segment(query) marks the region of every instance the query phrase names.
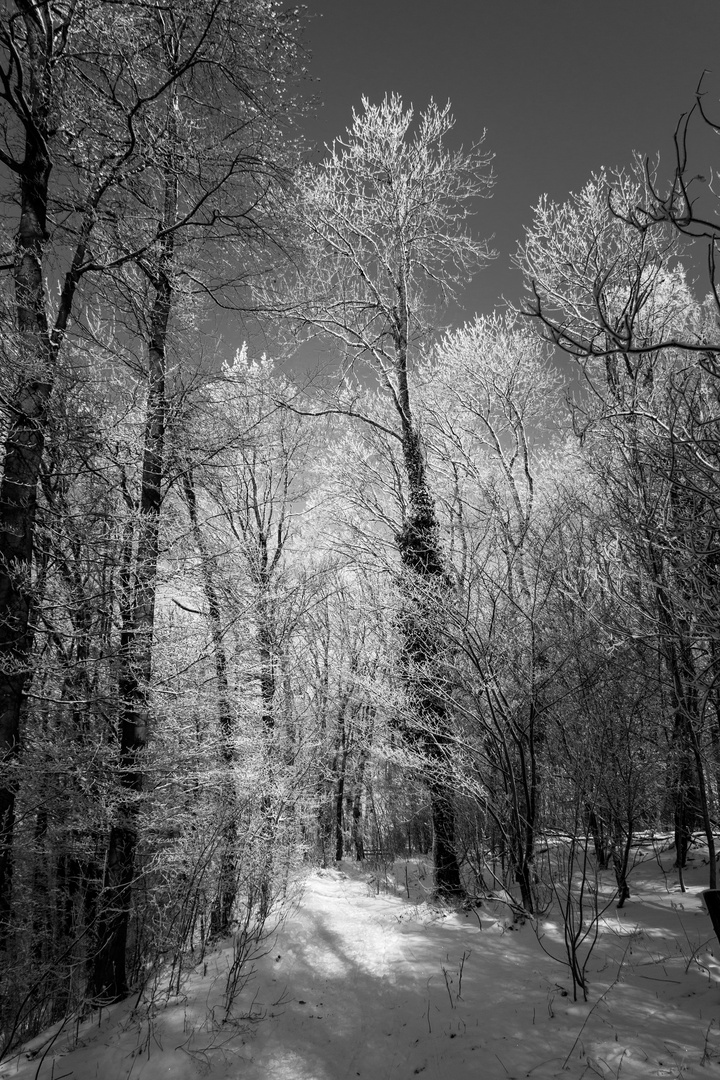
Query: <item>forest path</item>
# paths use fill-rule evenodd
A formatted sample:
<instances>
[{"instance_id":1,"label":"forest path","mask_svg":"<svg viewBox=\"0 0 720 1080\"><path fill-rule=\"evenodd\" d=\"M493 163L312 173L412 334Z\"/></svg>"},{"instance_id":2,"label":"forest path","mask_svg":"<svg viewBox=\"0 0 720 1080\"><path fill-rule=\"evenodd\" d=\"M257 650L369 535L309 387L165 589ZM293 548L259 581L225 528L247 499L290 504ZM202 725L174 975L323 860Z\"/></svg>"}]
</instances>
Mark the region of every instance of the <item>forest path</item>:
<instances>
[{"instance_id":1,"label":"forest path","mask_svg":"<svg viewBox=\"0 0 720 1080\"><path fill-rule=\"evenodd\" d=\"M360 1076L380 1080L386 1077L465 1078L478 1076L478 1052L483 1046L480 1015L471 1015L460 992L467 991L471 978L473 943L483 933L476 915L451 914L442 909L408 902L397 896L375 892L373 882L335 870L319 870L307 881L301 903L280 930L271 957L273 972L258 973L268 1015L250 1045L252 1059L243 1075L250 1080L343 1080Z\"/></svg>"},{"instance_id":2,"label":"forest path","mask_svg":"<svg viewBox=\"0 0 720 1080\"><path fill-rule=\"evenodd\" d=\"M476 915L425 902L431 880L423 861L398 862L386 875L371 875L352 864L310 873L252 966L252 975L227 1014L227 984L234 957L232 940L225 941L186 974L179 993L167 998L166 977L138 1010L132 998L80 1023L57 1024L0 1067L0 1080L258 1080L438 1080L643 1080L647 1077L673 1077L677 1080L720 1080L720 962L717 943L699 897L708 870L699 855L688 892L680 893L672 876L670 852L661 873L654 857L635 867L632 900L622 912L609 905L589 967L589 1002L573 1001L557 914L549 913L540 923L541 943L529 922L518 930L511 929L503 899L485 902ZM613 887L609 879L600 884L610 901Z\"/></svg>"},{"instance_id":3,"label":"forest path","mask_svg":"<svg viewBox=\"0 0 720 1080\"><path fill-rule=\"evenodd\" d=\"M378 880L352 865L314 872L305 883L303 897L278 932L273 951L257 966L256 1003L266 1015L243 1050L244 1068L230 1075L256 1080L414 1080L547 1080L551 1078L629 1080L650 1077L720 1077L720 963L712 956L712 933L696 887L680 895L669 879L659 882L654 859L637 871L633 903L620 913L611 904L602 925L601 944L590 966L591 1000L574 1002L567 966L556 961L564 956L561 927L552 918L543 923L543 944L557 959L548 956L529 925L514 929L501 902L468 913L422 902L431 883L421 863L410 862L409 900L403 894L408 864L398 864L381 882L388 891L376 891ZM705 872L701 864L692 876L701 881Z\"/></svg>"}]
</instances>

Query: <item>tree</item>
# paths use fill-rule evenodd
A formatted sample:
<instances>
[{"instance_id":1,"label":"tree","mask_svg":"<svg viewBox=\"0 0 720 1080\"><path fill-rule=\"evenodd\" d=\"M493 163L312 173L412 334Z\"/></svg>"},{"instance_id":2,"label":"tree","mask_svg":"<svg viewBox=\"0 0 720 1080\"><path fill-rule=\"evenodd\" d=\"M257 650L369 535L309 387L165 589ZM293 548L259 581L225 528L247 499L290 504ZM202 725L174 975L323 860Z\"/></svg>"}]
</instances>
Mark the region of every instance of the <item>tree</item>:
<instances>
[{"instance_id":1,"label":"tree","mask_svg":"<svg viewBox=\"0 0 720 1080\"><path fill-rule=\"evenodd\" d=\"M104 356L129 358L143 371L147 399L142 472L137 491L125 490L132 512L125 596L118 734L121 785L126 796L110 834L99 948L91 988L95 995L117 998L125 989L123 936L127 924L136 840L132 819L142 780L142 760L150 724L150 685L160 512L167 489L168 354L180 324L209 300L235 305L239 289L260 260L277 257L279 195L289 173L290 143L280 134L289 110L288 84L295 70L297 16L272 1L251 0L239 6L223 0L160 7L155 3L22 3L11 4L1 30L0 94L6 138L0 160L11 176L18 212L12 271L15 294L9 358L14 374L8 400L0 505L0 750L7 765L19 753L21 710L33 668L30 608L36 595L33 581L38 488L54 412L62 412L59 366L72 361L69 343L101 337L110 346ZM0 921L10 918L15 789L4 779L0 788Z\"/></svg>"},{"instance_id":2,"label":"tree","mask_svg":"<svg viewBox=\"0 0 720 1080\"><path fill-rule=\"evenodd\" d=\"M152 645L158 565L158 537L164 485L167 411L167 359L173 328L189 289L201 289L215 299L226 296L249 271L251 245L269 237L268 208L284 171L278 137L280 93L287 58L277 51L289 47L275 7L249 1L242 14L232 4L182 5L165 14L151 5L147 10L148 45L145 52L156 83L152 130L155 140L153 154L145 163L138 191L136 214L141 228L155 237L138 251L134 221L128 235L116 238L124 248L122 261L131 309L137 308L138 331L147 349L147 401L133 577L125 634L120 692L123 710L120 728L121 781L130 795L110 833L105 890L110 915L100 928L101 943L91 985L93 996L118 998L126 991L123 968L135 848L134 799L143 787L139 764L149 736ZM197 131L211 133L212 148L201 145ZM275 67L269 69L263 51L276 50ZM258 39L248 39L248 24ZM146 278L149 294L138 284Z\"/></svg>"},{"instance_id":3,"label":"tree","mask_svg":"<svg viewBox=\"0 0 720 1080\"><path fill-rule=\"evenodd\" d=\"M558 383L546 346L513 314L474 320L440 340L435 357L423 368L422 409L432 468L443 478L442 522L452 540L458 597L446 632L457 645L451 657L463 721L460 738L476 747L474 760L462 751L453 755L452 783L461 790L470 790L501 830L506 843L511 872L520 890L524 910L536 911L534 880L535 840L540 821L541 748L553 695L548 691L556 673L548 650L547 605L552 588L545 569L544 551L556 526L556 512L536 490L536 475L543 452L549 458L553 432L547 431L547 416L559 419ZM546 445L541 453L534 445L541 437ZM470 775L463 777L462 759Z\"/></svg>"},{"instance_id":4,"label":"tree","mask_svg":"<svg viewBox=\"0 0 720 1080\"><path fill-rule=\"evenodd\" d=\"M563 203L557 203L544 196L533 210L533 221L517 251L515 262L523 272L529 297L524 313L536 320L541 333L585 366L597 367L597 357L606 365L608 381L616 380L618 368L623 365L629 375L641 361L641 355L658 347L662 313L653 303L654 289L678 255L677 238L669 227L653 227L649 215L636 223L632 216L636 208L651 198L651 188L642 166L637 161L630 170L602 171ZM666 311L667 329L677 317L677 308ZM653 310L652 333L648 335L648 309Z\"/></svg>"},{"instance_id":5,"label":"tree","mask_svg":"<svg viewBox=\"0 0 720 1080\"><path fill-rule=\"evenodd\" d=\"M297 416L279 406L278 401L288 393L287 383L274 372L271 360L249 361L245 345L230 365L223 365L222 377L209 386L203 419L195 418L195 427L204 427L212 413L213 435L202 460L193 464L190 449L181 464L184 493L197 552L214 656L224 760L231 767L238 754L231 691L228 678L229 652L224 621L243 620L245 641L238 644L247 666L246 694L252 699L252 685L256 687L258 741L263 747L262 801L266 822L264 841L268 869L271 865L275 829L273 821L281 801L278 791L284 760L285 720L278 686L281 663L302 610L302 584L287 567L288 541L296 545L297 507L302 501L308 461L313 445ZM232 868L236 823L231 820L227 829L225 867L212 927L216 934L227 932L232 918L234 879ZM230 768L223 797L227 810L235 800ZM221 608L221 591L226 595Z\"/></svg>"},{"instance_id":6,"label":"tree","mask_svg":"<svg viewBox=\"0 0 720 1080\"><path fill-rule=\"evenodd\" d=\"M9 394L0 506L2 513L0 547L0 751L11 758L18 753L20 714L32 645L29 621L37 488L60 355L70 330L80 331L79 297L88 302L88 285L113 276L111 307L117 324L117 303L129 295L122 268L138 267L156 287L149 326L154 441L158 442L162 420L158 358L163 352L170 305L178 290L175 262L178 234L196 259L186 275L199 292L226 298L248 271L227 260L238 237L268 247L267 214L284 171L277 128L285 106L284 82L294 63L294 16L284 17L276 4L247 2L240 12L226 1L175 5L170 13L153 3L115 4L99 0L84 5L19 0L9 5L0 33L0 96L6 140L0 158L12 181L17 220L12 261L4 266L14 278L14 327L10 330L15 378ZM14 796L11 785L0 788L0 875L1 917L8 914ZM47 278L61 282L56 301ZM196 247L201 236L208 240L201 258Z\"/></svg>"},{"instance_id":7,"label":"tree","mask_svg":"<svg viewBox=\"0 0 720 1080\"><path fill-rule=\"evenodd\" d=\"M717 117L712 116L704 100L706 93L702 88L706 73L702 74L696 91L694 106L681 116L675 131L675 167L672 179L665 187L646 163L647 188L644 199L626 211L626 222L638 230L662 232L669 226L680 240L705 242L707 247L708 282L710 289L709 301L716 318L720 308L720 291L717 280L717 248L720 237L720 216L717 203L717 193L706 179L704 164L700 173L691 161L691 130L698 118L707 132L717 135L720 131ZM716 378L720 375L717 345L711 319L706 327L710 332L671 336L664 342L668 346L681 346L692 351L700 364Z\"/></svg>"},{"instance_id":8,"label":"tree","mask_svg":"<svg viewBox=\"0 0 720 1080\"><path fill-rule=\"evenodd\" d=\"M709 690L717 681L717 660L712 644L716 632L704 613L708 596L718 596L715 545L718 498L716 465L718 416L712 363L695 367L695 357L718 339L704 307L693 300L681 267L673 264L678 234L651 214L653 184L638 165L632 173L598 177L563 206L542 200L518 256L533 296L529 311L546 334L579 362L588 392L575 404L575 420L585 442L588 462L598 478L625 542L618 548L619 564L608 583L629 616L625 631L630 641L638 631L654 643L664 671L667 704L672 715L676 841L679 871L683 868L694 820L702 818L711 854L711 883L715 883L714 843L702 746ZM643 630L632 625L639 615Z\"/></svg>"},{"instance_id":9,"label":"tree","mask_svg":"<svg viewBox=\"0 0 720 1080\"><path fill-rule=\"evenodd\" d=\"M20 372L11 391L0 495L0 753L10 761L18 752L21 701L28 674L28 657L33 642L28 619L32 593L30 577L34 538L37 487L58 350L66 332L79 277L78 268L85 261L96 195L87 191L82 222L55 316L50 313L44 278L51 177L62 126L66 122L70 80L68 54L86 28L83 19L65 5L21 3L8 5L0 32L0 99L3 105L6 139L0 160L14 182L18 214L11 261L2 268L12 273L14 288L13 352ZM0 789L0 924L9 918L14 816L14 789L5 781Z\"/></svg>"},{"instance_id":10,"label":"tree","mask_svg":"<svg viewBox=\"0 0 720 1080\"><path fill-rule=\"evenodd\" d=\"M487 244L474 238L466 224L478 198L488 196L492 183L489 157L477 143L467 152L446 147L454 123L449 104L442 108L433 103L415 121L412 108L406 110L395 93L376 106L365 99L344 139L336 140L325 163L303 176L295 209L304 247L302 273L284 278L282 290L267 289L263 303L285 312L295 328L329 337L342 351L346 381L343 395L329 410L359 417L371 425L379 422L355 410L351 385L363 364L392 405L391 433L401 446L407 496L405 518L395 540L401 563L406 601L402 621L408 686L416 712L423 716L426 779L432 795L437 893L457 895L462 889L453 842L453 809L449 792L436 782L434 762L443 757L449 717L441 696L433 688L441 643L430 617L450 586L441 544L420 426L414 412L410 370L432 332L433 304L447 302L458 285L489 258Z\"/></svg>"}]
</instances>

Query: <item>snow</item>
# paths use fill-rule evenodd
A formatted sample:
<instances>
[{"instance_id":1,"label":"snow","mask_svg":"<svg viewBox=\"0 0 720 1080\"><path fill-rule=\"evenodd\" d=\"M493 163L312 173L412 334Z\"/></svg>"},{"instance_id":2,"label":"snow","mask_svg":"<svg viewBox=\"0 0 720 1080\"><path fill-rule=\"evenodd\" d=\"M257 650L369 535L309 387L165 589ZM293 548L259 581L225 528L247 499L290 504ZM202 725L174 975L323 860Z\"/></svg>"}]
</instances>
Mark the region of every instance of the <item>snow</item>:
<instances>
[{"instance_id":1,"label":"snow","mask_svg":"<svg viewBox=\"0 0 720 1080\"><path fill-rule=\"evenodd\" d=\"M252 963L252 975L227 1010L227 979L233 960L233 942L226 942L189 973L174 997L155 990L153 1002L130 1000L80 1023L57 1025L0 1067L0 1077L27 1080L188 1080L203 1076L249 1080L343 1080L356 1077L437 1080L502 1080L525 1077L608 1078L671 1077L709 1080L720 1075L720 950L700 897L708 873L700 855L686 876L687 892L681 893L671 871L672 851L658 859L642 850L631 880L632 897L623 910L607 908L589 966L589 1001L573 1001L572 984L564 958L562 926L550 912L534 930L529 920L517 927L501 897L464 912L428 902L430 870L422 860L404 861L373 875L350 863L309 873L295 901Z\"/></svg>"}]
</instances>

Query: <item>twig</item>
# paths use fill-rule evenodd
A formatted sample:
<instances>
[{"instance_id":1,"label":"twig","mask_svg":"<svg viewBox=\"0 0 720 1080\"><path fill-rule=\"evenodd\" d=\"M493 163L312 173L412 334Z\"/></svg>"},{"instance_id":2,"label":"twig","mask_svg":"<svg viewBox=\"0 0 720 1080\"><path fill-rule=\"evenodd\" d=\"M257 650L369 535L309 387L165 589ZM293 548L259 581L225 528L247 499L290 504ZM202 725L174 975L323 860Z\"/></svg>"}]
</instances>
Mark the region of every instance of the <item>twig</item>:
<instances>
[{"instance_id":1,"label":"twig","mask_svg":"<svg viewBox=\"0 0 720 1080\"><path fill-rule=\"evenodd\" d=\"M443 965L442 969L445 981L445 983L451 1005L451 1009L455 1009L455 1004L454 1004L450 988L450 984L449 980L448 973L445 967Z\"/></svg>"},{"instance_id":2,"label":"twig","mask_svg":"<svg viewBox=\"0 0 720 1080\"><path fill-rule=\"evenodd\" d=\"M497 1053L494 1054L502 1066L508 1076L510 1075L507 1068L502 1061Z\"/></svg>"},{"instance_id":3,"label":"twig","mask_svg":"<svg viewBox=\"0 0 720 1080\"><path fill-rule=\"evenodd\" d=\"M457 996L459 1000L462 996L462 982L464 966L465 962L471 956L471 951L466 952L468 953L463 952L459 967L459 979Z\"/></svg>"},{"instance_id":4,"label":"twig","mask_svg":"<svg viewBox=\"0 0 720 1080\"><path fill-rule=\"evenodd\" d=\"M586 1026L595 1010L619 981L627 953L630 946L630 941L628 941L619 965L617 974L614 980L597 1000L590 1010L570 1050L563 1063L562 1070L566 1069L569 1061L577 1045Z\"/></svg>"},{"instance_id":5,"label":"twig","mask_svg":"<svg viewBox=\"0 0 720 1080\"><path fill-rule=\"evenodd\" d=\"M708 1049L709 1037L714 1021L715 1020L711 1019L706 1032L704 1043L703 1055L700 1062L701 1066L705 1065L707 1061L711 1061L712 1059Z\"/></svg>"}]
</instances>

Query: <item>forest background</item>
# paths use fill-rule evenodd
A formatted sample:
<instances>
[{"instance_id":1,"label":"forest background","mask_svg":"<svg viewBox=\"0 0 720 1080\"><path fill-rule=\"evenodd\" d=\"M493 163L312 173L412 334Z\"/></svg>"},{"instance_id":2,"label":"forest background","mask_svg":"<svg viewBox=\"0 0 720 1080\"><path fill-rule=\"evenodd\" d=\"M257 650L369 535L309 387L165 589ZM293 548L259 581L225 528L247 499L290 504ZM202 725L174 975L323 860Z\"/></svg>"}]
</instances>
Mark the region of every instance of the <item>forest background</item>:
<instances>
[{"instance_id":1,"label":"forest background","mask_svg":"<svg viewBox=\"0 0 720 1080\"><path fill-rule=\"evenodd\" d=\"M137 991L161 969L173 986L213 939L235 932L238 972L299 861L376 860L432 850L437 898L464 903L494 888L525 918L562 896L570 926L600 867L614 867L619 905L630 896L633 845L640 833L672 827L680 879L695 833L703 833L712 888L720 787L718 391L720 344L715 259L718 220L713 168L720 109L710 76L693 78L667 161L629 154L619 167L598 170L557 199L535 193L512 261L527 283L523 301L464 321L458 315L476 271L494 275L495 145L479 125L462 147L444 97L415 110L395 92L359 101L319 160L301 145L304 16L270 0L17 2L3 5L0 72L4 198L0 376L4 452L0 497L0 928L3 1054L53 1020ZM240 346L239 317L251 331L250 346Z\"/></svg>"}]
</instances>

